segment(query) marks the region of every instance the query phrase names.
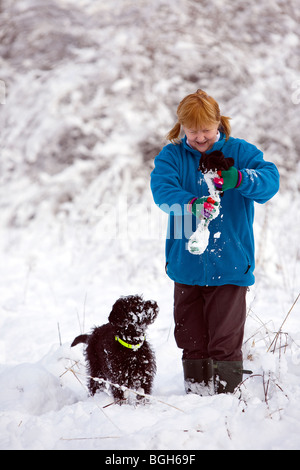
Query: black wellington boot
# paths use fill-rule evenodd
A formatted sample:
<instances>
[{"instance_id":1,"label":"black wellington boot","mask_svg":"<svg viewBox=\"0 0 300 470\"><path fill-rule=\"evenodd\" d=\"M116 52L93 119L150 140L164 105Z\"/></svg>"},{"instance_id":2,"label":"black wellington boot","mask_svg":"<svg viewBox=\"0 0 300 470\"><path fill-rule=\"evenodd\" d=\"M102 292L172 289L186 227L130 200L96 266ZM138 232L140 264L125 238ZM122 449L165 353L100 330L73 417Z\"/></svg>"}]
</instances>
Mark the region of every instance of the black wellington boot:
<instances>
[{"instance_id":1,"label":"black wellington boot","mask_svg":"<svg viewBox=\"0 0 300 470\"><path fill-rule=\"evenodd\" d=\"M217 394L224 393L233 393L236 387L242 382L243 378L243 372L248 373L252 371L243 371L243 361L215 361L214 365L215 383L215 389Z\"/></svg>"},{"instance_id":2,"label":"black wellington boot","mask_svg":"<svg viewBox=\"0 0 300 470\"><path fill-rule=\"evenodd\" d=\"M186 393L193 393L202 396L214 395L214 365L212 359L208 358L209 359L183 359L184 382L185 386Z\"/></svg>"}]
</instances>

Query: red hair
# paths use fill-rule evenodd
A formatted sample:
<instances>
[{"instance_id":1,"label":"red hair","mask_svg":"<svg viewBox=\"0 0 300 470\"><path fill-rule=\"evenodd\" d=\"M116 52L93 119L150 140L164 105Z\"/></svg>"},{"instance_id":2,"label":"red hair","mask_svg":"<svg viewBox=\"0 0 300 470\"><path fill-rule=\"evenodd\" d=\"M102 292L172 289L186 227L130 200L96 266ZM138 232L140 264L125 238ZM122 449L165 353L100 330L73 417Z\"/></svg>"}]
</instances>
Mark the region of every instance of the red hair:
<instances>
[{"instance_id":1,"label":"red hair","mask_svg":"<svg viewBox=\"0 0 300 470\"><path fill-rule=\"evenodd\" d=\"M185 97L180 103L177 109L177 113L178 121L168 134L166 138L173 143L178 143L179 139L178 139L181 129L181 125L191 129L197 129L204 128L211 125L216 125L220 131L225 133L227 141L231 132L230 122L229 124L230 117L221 116L219 105L213 98L203 91L199 89L196 93L191 94Z\"/></svg>"}]
</instances>

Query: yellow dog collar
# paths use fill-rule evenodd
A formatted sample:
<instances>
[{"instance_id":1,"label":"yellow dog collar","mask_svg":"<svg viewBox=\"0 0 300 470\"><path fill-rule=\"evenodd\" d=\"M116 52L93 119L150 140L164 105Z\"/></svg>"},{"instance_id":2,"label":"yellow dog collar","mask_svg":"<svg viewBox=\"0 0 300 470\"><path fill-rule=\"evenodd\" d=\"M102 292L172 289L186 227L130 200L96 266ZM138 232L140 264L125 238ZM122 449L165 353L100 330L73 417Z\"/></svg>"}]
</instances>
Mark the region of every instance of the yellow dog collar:
<instances>
[{"instance_id":1,"label":"yellow dog collar","mask_svg":"<svg viewBox=\"0 0 300 470\"><path fill-rule=\"evenodd\" d=\"M123 346L127 348L131 349L135 351L139 349L143 344L145 340L145 337L143 337L143 341L140 343L136 345L134 345L127 343L120 338L116 334L115 339L117 341Z\"/></svg>"}]
</instances>

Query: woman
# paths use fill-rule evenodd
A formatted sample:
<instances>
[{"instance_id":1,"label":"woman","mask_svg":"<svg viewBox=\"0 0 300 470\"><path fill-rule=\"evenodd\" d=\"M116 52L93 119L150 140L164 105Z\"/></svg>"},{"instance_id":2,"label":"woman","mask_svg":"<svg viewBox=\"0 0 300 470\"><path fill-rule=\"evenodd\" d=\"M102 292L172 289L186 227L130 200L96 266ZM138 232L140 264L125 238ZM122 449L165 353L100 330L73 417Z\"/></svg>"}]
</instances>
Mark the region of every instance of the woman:
<instances>
[{"instance_id":1,"label":"woman","mask_svg":"<svg viewBox=\"0 0 300 470\"><path fill-rule=\"evenodd\" d=\"M166 242L166 273L175 282L174 297L175 337L178 347L183 350L183 367L186 391L202 394L233 392L243 377L242 346L246 313L246 292L248 287L254 283L254 237L253 232L254 202L264 203L274 196L279 188L279 174L275 165L264 160L262 151L244 140L231 137L229 118L221 115L218 103L203 91L199 90L181 100L177 110L178 121L166 138L172 143L165 146L155 159L155 167L151 175L151 187L155 203L169 214L168 236ZM226 170L221 171L214 181L216 188L222 192L216 218L214 213L218 204L216 200L211 198L203 173L199 168L200 157L214 153L226 158L231 157L235 163ZM191 253L188 249L189 238L196 229L200 219L209 221L210 238L206 250L200 255ZM185 132L185 138L179 139L181 130Z\"/></svg>"}]
</instances>

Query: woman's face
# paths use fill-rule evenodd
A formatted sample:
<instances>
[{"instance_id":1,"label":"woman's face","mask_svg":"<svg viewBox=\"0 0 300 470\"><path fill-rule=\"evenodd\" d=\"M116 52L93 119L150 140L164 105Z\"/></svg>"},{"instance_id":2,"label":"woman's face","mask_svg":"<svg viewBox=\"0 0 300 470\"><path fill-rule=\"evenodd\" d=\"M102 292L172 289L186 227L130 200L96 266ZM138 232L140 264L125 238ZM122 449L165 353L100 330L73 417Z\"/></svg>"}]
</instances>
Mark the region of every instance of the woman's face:
<instances>
[{"instance_id":1,"label":"woman's face","mask_svg":"<svg viewBox=\"0 0 300 470\"><path fill-rule=\"evenodd\" d=\"M211 125L201 129L193 129L187 128L183 126L184 131L186 135L188 142L193 149L197 150L202 153L212 148L213 144L215 143L218 132L218 126Z\"/></svg>"}]
</instances>

